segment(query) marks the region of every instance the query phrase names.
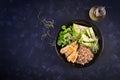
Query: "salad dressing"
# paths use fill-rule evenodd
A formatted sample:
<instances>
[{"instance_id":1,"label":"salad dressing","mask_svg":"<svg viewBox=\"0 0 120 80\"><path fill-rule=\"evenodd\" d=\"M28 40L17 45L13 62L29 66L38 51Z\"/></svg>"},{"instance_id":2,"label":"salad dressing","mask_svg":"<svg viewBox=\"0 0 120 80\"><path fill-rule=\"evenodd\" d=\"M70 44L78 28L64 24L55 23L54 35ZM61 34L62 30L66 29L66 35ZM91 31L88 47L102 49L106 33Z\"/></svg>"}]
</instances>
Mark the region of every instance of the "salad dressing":
<instances>
[{"instance_id":1,"label":"salad dressing","mask_svg":"<svg viewBox=\"0 0 120 80\"><path fill-rule=\"evenodd\" d=\"M89 13L89 17L94 21L102 21L100 20L104 19L105 15L106 17L106 12L105 7L101 6L94 6L90 9Z\"/></svg>"}]
</instances>

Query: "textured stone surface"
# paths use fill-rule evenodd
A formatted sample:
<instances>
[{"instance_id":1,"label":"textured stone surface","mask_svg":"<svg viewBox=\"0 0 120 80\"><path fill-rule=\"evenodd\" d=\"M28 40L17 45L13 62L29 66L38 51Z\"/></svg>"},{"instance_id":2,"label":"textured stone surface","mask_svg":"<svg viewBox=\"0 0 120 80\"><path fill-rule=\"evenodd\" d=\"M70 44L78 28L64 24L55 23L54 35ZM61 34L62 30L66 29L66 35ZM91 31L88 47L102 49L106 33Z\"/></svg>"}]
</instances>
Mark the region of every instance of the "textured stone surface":
<instances>
[{"instance_id":1,"label":"textured stone surface","mask_svg":"<svg viewBox=\"0 0 120 80\"><path fill-rule=\"evenodd\" d=\"M120 27L119 23L120 19L119 17L120 11L118 10L119 6L118 2L114 2L113 0L79 0L66 0L62 1L52 0L45 1L47 0L40 1L42 0L0 0L0 80L74 80L119 80L120 78ZM87 20L93 23L98 26L101 31L104 38L104 49L99 58L94 64L86 68L76 68L66 64L59 58L53 46L51 46L53 41L54 41L58 31L63 23L70 21L76 19L82 19ZM95 5L101 5L105 6L107 11L107 15L105 19L103 21L99 22L94 22L89 19L88 12L90 8ZM49 30L49 29L44 26L41 22L42 19L54 20L54 29L50 27L50 32L51 36L50 37L46 37L42 40L41 41L41 36Z\"/></svg>"}]
</instances>

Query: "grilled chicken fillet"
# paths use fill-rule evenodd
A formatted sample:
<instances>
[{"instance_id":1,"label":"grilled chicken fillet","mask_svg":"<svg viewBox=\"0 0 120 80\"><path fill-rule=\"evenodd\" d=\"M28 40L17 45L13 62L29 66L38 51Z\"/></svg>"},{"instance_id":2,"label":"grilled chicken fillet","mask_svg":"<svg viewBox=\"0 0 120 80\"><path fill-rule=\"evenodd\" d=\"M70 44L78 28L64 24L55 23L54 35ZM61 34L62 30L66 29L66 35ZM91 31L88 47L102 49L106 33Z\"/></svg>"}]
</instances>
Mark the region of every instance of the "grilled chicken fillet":
<instances>
[{"instance_id":1,"label":"grilled chicken fillet","mask_svg":"<svg viewBox=\"0 0 120 80\"><path fill-rule=\"evenodd\" d=\"M61 55L62 54L66 54L65 55L68 61L74 63L75 62L77 58L78 52L77 53L78 46L77 42L75 42L71 43L70 45L68 45L60 50Z\"/></svg>"}]
</instances>

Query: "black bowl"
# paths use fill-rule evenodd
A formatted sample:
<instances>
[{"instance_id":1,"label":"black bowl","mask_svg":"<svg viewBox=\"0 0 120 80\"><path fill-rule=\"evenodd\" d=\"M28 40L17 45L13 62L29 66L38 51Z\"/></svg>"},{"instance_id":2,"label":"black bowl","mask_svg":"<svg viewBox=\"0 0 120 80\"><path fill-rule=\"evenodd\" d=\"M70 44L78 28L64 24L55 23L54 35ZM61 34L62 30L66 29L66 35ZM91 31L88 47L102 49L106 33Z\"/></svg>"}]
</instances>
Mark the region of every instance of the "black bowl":
<instances>
[{"instance_id":1,"label":"black bowl","mask_svg":"<svg viewBox=\"0 0 120 80\"><path fill-rule=\"evenodd\" d=\"M79 64L75 63L68 62L65 56L65 55L60 54L60 49L63 48L57 45L57 41L59 36L59 33L62 29L59 30L56 40L56 46L55 47L57 52L59 56L64 62L69 64L75 67L86 67L94 63L95 62L102 51L103 47L103 39L100 31L97 26L93 24L90 22L83 20L74 20L65 24L62 24L65 25L68 27L74 23L78 24L89 27L92 27L94 31L96 36L98 37L99 41L98 40L99 46L99 50L97 52L94 56L93 60L92 60L88 63L87 63L84 65ZM62 25L61 25L61 26L62 26Z\"/></svg>"}]
</instances>

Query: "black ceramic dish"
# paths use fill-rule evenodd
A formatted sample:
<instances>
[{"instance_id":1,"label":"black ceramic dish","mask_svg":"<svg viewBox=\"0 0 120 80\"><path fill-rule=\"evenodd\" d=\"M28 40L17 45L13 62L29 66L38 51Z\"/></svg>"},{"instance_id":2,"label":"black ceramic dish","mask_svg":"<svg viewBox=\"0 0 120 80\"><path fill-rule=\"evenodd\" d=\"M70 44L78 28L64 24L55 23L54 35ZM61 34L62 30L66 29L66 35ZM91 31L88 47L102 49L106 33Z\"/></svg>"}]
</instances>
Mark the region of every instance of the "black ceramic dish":
<instances>
[{"instance_id":1,"label":"black ceramic dish","mask_svg":"<svg viewBox=\"0 0 120 80\"><path fill-rule=\"evenodd\" d=\"M82 25L89 27L92 27L95 33L95 34L99 39L99 49L95 55L94 56L93 60L88 63L87 63L84 65L79 64L75 63L68 62L65 56L65 55L60 54L60 51L61 47L57 45L57 41L59 36L59 32L62 30L59 30L56 40L56 44L55 48L56 46L56 50L59 56L62 60L65 60L63 61L75 67L86 67L94 63L97 59L103 48L103 39L100 31L97 26L87 21L83 20L74 20L70 22L69 22L63 25L66 25L68 27L74 23Z\"/></svg>"}]
</instances>

